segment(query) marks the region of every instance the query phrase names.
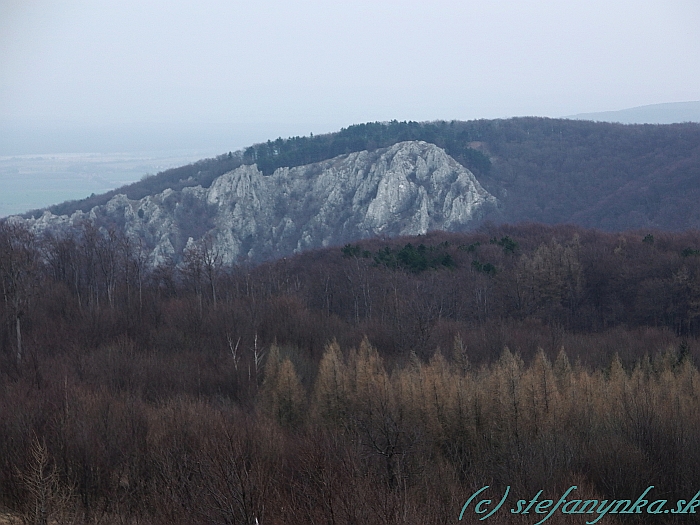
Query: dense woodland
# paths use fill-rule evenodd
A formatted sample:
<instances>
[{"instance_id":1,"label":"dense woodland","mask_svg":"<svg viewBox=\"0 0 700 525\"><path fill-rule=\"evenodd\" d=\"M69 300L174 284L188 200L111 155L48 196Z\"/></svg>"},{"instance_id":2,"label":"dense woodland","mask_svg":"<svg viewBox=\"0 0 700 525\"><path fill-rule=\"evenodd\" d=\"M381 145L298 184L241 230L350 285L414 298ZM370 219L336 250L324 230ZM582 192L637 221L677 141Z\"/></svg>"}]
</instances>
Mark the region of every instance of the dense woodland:
<instances>
[{"instance_id":1,"label":"dense woodland","mask_svg":"<svg viewBox=\"0 0 700 525\"><path fill-rule=\"evenodd\" d=\"M69 214L78 209L86 211L105 203L118 192L134 200L172 188L201 185L208 188L215 178L243 164L255 164L267 176L279 167L309 164L352 152L387 147L404 140L421 140L436 144L474 173L483 186L500 200L500 208L486 219L499 223L539 222L549 224L573 223L609 231L643 228L655 228L678 231L700 227L700 213L696 205L700 198L700 124L689 123L668 125L628 125L571 120L525 117L511 119L420 123L406 122L373 123L354 125L332 134L274 140L168 171L109 193L51 207L52 213Z\"/></svg>"},{"instance_id":2,"label":"dense woodland","mask_svg":"<svg viewBox=\"0 0 700 525\"><path fill-rule=\"evenodd\" d=\"M572 226L486 226L467 234L434 233L412 238L371 240L306 253L256 266L224 267L206 240L190 248L181 265L150 268L139 244L113 231L100 231L87 224L70 238L37 238L17 224L0 222L1 323L0 328L0 508L26 523L207 523L440 524L456 522L463 503L479 487L511 488L518 497L528 499L541 490L553 498L575 484L584 499L635 499L650 484L669 502L692 498L700 485L700 232L670 233L647 230L611 234ZM538 520L495 514L491 523L533 523ZM548 523L584 523L586 515L564 520L557 514ZM636 522L610 515L604 523ZM691 523L694 517L681 515L677 523Z\"/></svg>"}]
</instances>

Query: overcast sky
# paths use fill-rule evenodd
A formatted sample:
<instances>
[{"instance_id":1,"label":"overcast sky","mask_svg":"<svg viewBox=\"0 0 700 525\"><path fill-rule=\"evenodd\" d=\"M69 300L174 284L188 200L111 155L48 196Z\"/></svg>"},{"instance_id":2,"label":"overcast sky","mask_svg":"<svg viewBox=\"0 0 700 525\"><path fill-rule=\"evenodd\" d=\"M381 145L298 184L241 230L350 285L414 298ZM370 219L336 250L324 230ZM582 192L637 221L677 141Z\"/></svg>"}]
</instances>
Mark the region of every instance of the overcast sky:
<instances>
[{"instance_id":1,"label":"overcast sky","mask_svg":"<svg viewBox=\"0 0 700 525\"><path fill-rule=\"evenodd\" d=\"M0 0L0 124L48 122L69 126L220 123L253 128L277 135L320 133L366 121L494 118L525 115L554 116L619 109L655 103L700 100L700 1L694 0L441 0L419 1L357 0L340 2L332 0L192 0Z\"/></svg>"}]
</instances>

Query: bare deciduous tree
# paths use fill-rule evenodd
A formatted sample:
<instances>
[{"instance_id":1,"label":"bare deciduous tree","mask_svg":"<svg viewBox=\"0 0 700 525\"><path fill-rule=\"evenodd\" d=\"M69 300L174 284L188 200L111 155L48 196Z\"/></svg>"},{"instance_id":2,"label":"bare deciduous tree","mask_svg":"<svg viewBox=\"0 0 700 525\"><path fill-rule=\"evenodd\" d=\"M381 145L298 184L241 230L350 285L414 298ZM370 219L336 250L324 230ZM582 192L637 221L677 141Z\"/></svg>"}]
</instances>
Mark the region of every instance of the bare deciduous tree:
<instances>
[{"instance_id":1,"label":"bare deciduous tree","mask_svg":"<svg viewBox=\"0 0 700 525\"><path fill-rule=\"evenodd\" d=\"M24 226L3 221L0 225L0 279L6 311L10 313L12 318L10 322L14 325L16 340L16 363L22 362L23 352L21 320L28 310L37 285L37 274L39 270L39 264L38 251L35 245L35 236Z\"/></svg>"}]
</instances>

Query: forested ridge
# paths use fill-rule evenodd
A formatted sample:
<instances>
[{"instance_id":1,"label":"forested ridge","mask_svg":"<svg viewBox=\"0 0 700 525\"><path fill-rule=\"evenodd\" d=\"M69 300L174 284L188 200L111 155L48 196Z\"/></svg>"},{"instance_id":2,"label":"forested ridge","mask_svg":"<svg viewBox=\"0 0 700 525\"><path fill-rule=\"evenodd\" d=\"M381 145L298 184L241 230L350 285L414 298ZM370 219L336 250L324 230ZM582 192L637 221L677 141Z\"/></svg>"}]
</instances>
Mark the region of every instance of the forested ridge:
<instances>
[{"instance_id":1,"label":"forested ridge","mask_svg":"<svg viewBox=\"0 0 700 525\"><path fill-rule=\"evenodd\" d=\"M0 277L2 284L0 351L0 507L29 523L256 523L455 523L463 504L478 487L511 488L523 499L543 490L550 498L577 484L582 499L634 499L651 484L668 500L691 499L700 484L700 343L700 233L645 230L608 233L574 226L488 225L466 234L435 232L421 237L369 240L318 250L255 266L225 266L206 240L190 246L182 265L148 266L139 245L116 231L100 231L87 223L71 237L38 239L18 223L0 222ZM605 516L606 523L635 522L635 517ZM495 523L513 523L505 513L489 519ZM657 517L643 514L638 522L647 523ZM555 515L550 523L571 523Z\"/></svg>"},{"instance_id":2,"label":"forested ridge","mask_svg":"<svg viewBox=\"0 0 700 525\"><path fill-rule=\"evenodd\" d=\"M700 215L695 204L700 197L700 125L693 123L662 125L629 125L560 119L522 117L513 119L439 122L407 122L369 123L350 126L335 133L270 141L171 170L103 195L50 207L52 213L69 214L78 209L86 211L105 203L117 193L124 193L133 200L172 188L200 185L208 188L215 178L243 164L255 164L267 176L280 167L305 165L357 151L384 148L404 140L420 140L436 144L474 173L485 188L499 199L501 207L487 219L511 223L530 221L550 224L571 223L613 231L636 228L657 228L677 231L700 227Z\"/></svg>"}]
</instances>

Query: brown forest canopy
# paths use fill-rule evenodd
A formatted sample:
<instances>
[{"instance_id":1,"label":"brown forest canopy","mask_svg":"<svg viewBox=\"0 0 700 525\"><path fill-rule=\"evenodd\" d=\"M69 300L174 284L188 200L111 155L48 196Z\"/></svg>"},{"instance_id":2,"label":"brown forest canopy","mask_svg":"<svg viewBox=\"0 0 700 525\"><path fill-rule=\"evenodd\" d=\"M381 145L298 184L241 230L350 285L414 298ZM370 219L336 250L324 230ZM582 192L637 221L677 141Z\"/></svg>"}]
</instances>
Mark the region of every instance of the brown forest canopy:
<instances>
[{"instance_id":1,"label":"brown forest canopy","mask_svg":"<svg viewBox=\"0 0 700 525\"><path fill-rule=\"evenodd\" d=\"M3 322L0 335L2 359L14 360L20 329L24 346L39 352L64 353L75 347L96 347L126 338L140 348L170 348L217 351L240 338L243 344L289 344L315 359L333 337L349 347L366 335L385 355L404 355L412 351L425 360L438 348L448 348L457 334L468 341L474 360L489 360L507 345L526 356L541 347L553 352L575 345L575 357L594 364L607 360L614 349L597 345L586 349L583 339L612 331L660 330L679 337L696 337L700 332L700 232L673 233L648 230L612 234L573 226L487 226L466 235L435 232L425 236L387 240L377 239L310 252L253 267L223 267L218 256L203 244L190 249L181 265L150 268L139 245L116 231L104 233L87 224L73 237L37 239L19 226L3 222L0 264L5 301L0 305ZM634 359L650 348L637 351L626 348L615 350Z\"/></svg>"},{"instance_id":2,"label":"brown forest canopy","mask_svg":"<svg viewBox=\"0 0 700 525\"><path fill-rule=\"evenodd\" d=\"M4 299L0 304L0 507L27 523L239 523L438 524L455 522L468 495L487 484L501 495L509 485L515 497L528 500L540 491L553 500L574 484L580 500L634 499L652 484L655 498L690 500L700 484L700 375L697 370L700 305L700 232L670 233L646 230L613 234L571 226L530 225L489 227L467 234L435 233L420 237L369 241L315 251L253 267L222 267L214 254L193 247L181 266L146 267L138 245L114 232L103 233L87 225L72 238L38 240L20 226L0 222L0 276ZM621 522L656 523L646 513ZM492 523L513 523L506 511L491 518ZM17 333L22 332L23 353L17 353ZM550 523L572 523L555 515Z\"/></svg>"}]
</instances>

